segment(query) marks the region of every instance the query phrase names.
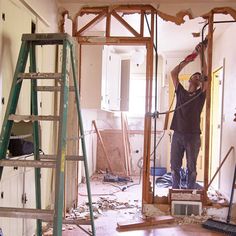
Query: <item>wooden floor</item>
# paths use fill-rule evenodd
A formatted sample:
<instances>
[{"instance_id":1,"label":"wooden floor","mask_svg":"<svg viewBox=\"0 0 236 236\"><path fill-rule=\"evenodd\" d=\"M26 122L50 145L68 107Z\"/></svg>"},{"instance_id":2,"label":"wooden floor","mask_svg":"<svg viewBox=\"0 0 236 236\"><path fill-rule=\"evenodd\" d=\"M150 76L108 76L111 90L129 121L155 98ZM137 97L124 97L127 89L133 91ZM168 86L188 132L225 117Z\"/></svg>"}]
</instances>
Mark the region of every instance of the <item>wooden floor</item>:
<instances>
[{"instance_id":1,"label":"wooden floor","mask_svg":"<svg viewBox=\"0 0 236 236\"><path fill-rule=\"evenodd\" d=\"M183 236L188 235L195 236L210 236L225 235L225 234L217 232L212 231L202 228L201 224L184 224L174 223L167 225L159 225L155 227L132 231L120 232L117 231L117 222L123 222L126 220L135 219L139 215L141 210L139 206L136 208L121 209L109 210L103 210L99 217L95 220L96 236L163 236ZM101 196L121 202L129 202L133 200L141 207L141 196L142 188L139 184L129 187L124 191L119 191L119 189L115 187L110 184L104 184L99 178L91 181L92 199L95 204ZM79 228L75 226L71 231L67 225L65 230L62 235L65 236L83 236L88 235ZM79 206L83 201L87 201L86 190L85 186L81 185L79 189ZM90 228L85 226L83 227L87 230ZM139 182L136 179L134 182L135 183ZM53 234L44 234L48 236Z\"/></svg>"},{"instance_id":2,"label":"wooden floor","mask_svg":"<svg viewBox=\"0 0 236 236\"><path fill-rule=\"evenodd\" d=\"M140 230L129 231L123 232L119 232L116 230L117 220L117 212L113 211L109 211L102 217L101 217L95 221L96 231L96 236L155 236L190 236L188 235L195 236L216 236L225 235L225 234L204 229L201 225L194 224L182 225L161 225L154 228L148 228ZM78 227L76 229L64 231L62 235L65 236L78 236L78 235L82 236L89 235L81 231Z\"/></svg>"}]
</instances>

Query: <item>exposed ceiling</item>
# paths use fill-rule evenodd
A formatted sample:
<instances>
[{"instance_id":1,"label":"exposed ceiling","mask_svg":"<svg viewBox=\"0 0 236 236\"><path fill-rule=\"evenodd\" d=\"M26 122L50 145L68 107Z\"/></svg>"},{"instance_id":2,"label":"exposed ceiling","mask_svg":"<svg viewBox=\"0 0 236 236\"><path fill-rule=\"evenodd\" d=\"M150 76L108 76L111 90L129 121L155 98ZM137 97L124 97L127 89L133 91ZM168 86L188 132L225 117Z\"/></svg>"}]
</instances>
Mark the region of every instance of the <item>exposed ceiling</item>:
<instances>
[{"instance_id":1,"label":"exposed ceiling","mask_svg":"<svg viewBox=\"0 0 236 236\"><path fill-rule=\"evenodd\" d=\"M158 25L157 29L158 33L157 40L157 48L159 53L171 52L176 51L189 51L193 50L196 44L201 41L202 35L202 29L206 22L202 17L198 17L193 19L189 19L189 16L184 16L185 23L178 25L172 22L168 21L164 21L162 18L158 17ZM61 0L57 0L58 2L67 3L76 3L96 5L102 4L106 5L107 4L127 4L127 0ZM118 22L114 19L111 19L111 35L115 36L131 36L130 32ZM140 23L138 14L130 14L121 16L138 32ZM101 36L104 35L106 22L104 19L90 29L89 36L97 33ZM159 0L158 3L197 3L206 3L206 0ZM214 40L225 31L230 24L215 24L214 27ZM81 28L94 18L94 15L83 15L78 21L79 28ZM228 21L234 19L229 15L215 14L214 19L216 21ZM121 53L125 52L136 49L132 47L114 47L117 51ZM154 2L149 0L129 0L128 3L130 4L135 3L139 3L146 4ZM207 2L219 3L220 2L236 2L236 0L208 0ZM144 33L146 36L149 34L148 30L147 21L144 28ZM203 35L206 35L208 30L206 26L206 29Z\"/></svg>"},{"instance_id":2,"label":"exposed ceiling","mask_svg":"<svg viewBox=\"0 0 236 236\"><path fill-rule=\"evenodd\" d=\"M158 33L157 40L157 48L159 53L171 52L176 51L189 51L193 50L196 44L201 41L201 35L203 26L207 23L202 17L198 17L190 20L188 16L184 16L185 23L180 25L176 25L175 23L165 21L158 16L158 25L157 29ZM130 33L118 22L113 19L111 33L117 36L119 35L126 36L124 35L130 36ZM132 27L138 31L139 27L139 18L138 14L131 14L129 15L123 15L124 19L132 25ZM90 35L93 35L93 33L99 32L100 35L104 34L105 24L105 19L90 29ZM214 38L216 39L230 24L215 24ZM83 27L86 23L94 17L93 15L86 15L79 19L79 28ZM120 53L125 53L136 49L133 47L125 47L117 46L113 48ZM224 20L233 20L231 16L221 14L217 14L214 19L215 21ZM144 32L147 36L149 34L147 24L146 22ZM204 31L204 35L206 35L208 30L206 26L206 30Z\"/></svg>"},{"instance_id":3,"label":"exposed ceiling","mask_svg":"<svg viewBox=\"0 0 236 236\"><path fill-rule=\"evenodd\" d=\"M161 19L159 19L159 24L158 38L159 44L158 48L161 52L176 51L183 51L192 50L197 43L201 41L202 37L202 30L204 26L207 22L201 17L196 18L191 20L190 21L186 15L185 20L185 24L177 25L173 23L164 21ZM214 24L214 39L218 38L231 23L223 23L221 24ZM232 16L219 14L215 17L214 21L226 21L233 20ZM205 27L203 38L207 34L208 30L207 26Z\"/></svg>"}]
</instances>

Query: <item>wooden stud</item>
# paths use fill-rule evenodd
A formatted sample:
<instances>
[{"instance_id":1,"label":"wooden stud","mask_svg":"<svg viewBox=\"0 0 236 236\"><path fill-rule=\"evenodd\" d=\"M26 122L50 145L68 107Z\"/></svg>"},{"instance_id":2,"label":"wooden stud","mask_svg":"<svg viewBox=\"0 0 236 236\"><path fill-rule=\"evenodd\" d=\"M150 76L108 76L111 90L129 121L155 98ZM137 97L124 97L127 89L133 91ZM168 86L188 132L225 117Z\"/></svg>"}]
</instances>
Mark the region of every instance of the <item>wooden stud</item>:
<instances>
[{"instance_id":1,"label":"wooden stud","mask_svg":"<svg viewBox=\"0 0 236 236\"><path fill-rule=\"evenodd\" d=\"M210 113L211 95L211 85L212 65L212 58L213 38L213 28L214 14L212 11L209 17L208 36L208 58L207 56L208 62L207 64L208 68L208 88L206 92L206 110L205 117L206 121L205 126L205 150L204 169L204 186L205 192L204 203L206 203L207 202L206 189L208 185L209 181L209 151L210 131L210 122L211 116L210 118L211 112Z\"/></svg>"},{"instance_id":2,"label":"wooden stud","mask_svg":"<svg viewBox=\"0 0 236 236\"><path fill-rule=\"evenodd\" d=\"M97 134L103 150L104 152L105 157L107 161L108 166L112 174L113 172L112 167L107 153L103 140L99 131L96 124L95 120L93 120L92 123L93 124Z\"/></svg>"},{"instance_id":3,"label":"wooden stud","mask_svg":"<svg viewBox=\"0 0 236 236\"><path fill-rule=\"evenodd\" d=\"M106 12L103 11L92 20L90 21L83 27L78 31L77 31L76 35L79 36L87 30L91 28L95 25L100 22L105 18Z\"/></svg>"},{"instance_id":4,"label":"wooden stud","mask_svg":"<svg viewBox=\"0 0 236 236\"><path fill-rule=\"evenodd\" d=\"M83 16L85 14L100 14L100 13L105 11L106 13L108 9L108 7L104 7L104 6L102 7L83 7L79 12L77 15L78 16Z\"/></svg>"},{"instance_id":5,"label":"wooden stud","mask_svg":"<svg viewBox=\"0 0 236 236\"><path fill-rule=\"evenodd\" d=\"M111 27L111 12L107 11L106 26L106 37L110 37Z\"/></svg>"},{"instance_id":6,"label":"wooden stud","mask_svg":"<svg viewBox=\"0 0 236 236\"><path fill-rule=\"evenodd\" d=\"M140 34L128 23L118 14L117 13L117 12L113 10L112 12L112 16L114 16L123 26L135 36L138 37L140 37Z\"/></svg>"},{"instance_id":7,"label":"wooden stud","mask_svg":"<svg viewBox=\"0 0 236 236\"><path fill-rule=\"evenodd\" d=\"M145 14L144 10L141 10L140 21L140 36L143 37L144 35L144 12Z\"/></svg>"},{"instance_id":8,"label":"wooden stud","mask_svg":"<svg viewBox=\"0 0 236 236\"><path fill-rule=\"evenodd\" d=\"M82 37L78 37L77 40L79 44L85 44L90 45L88 44L95 45L138 45L136 46L144 45L150 41L151 40L150 37L136 37L138 38L132 37L103 37L85 36L80 36Z\"/></svg>"},{"instance_id":9,"label":"wooden stud","mask_svg":"<svg viewBox=\"0 0 236 236\"><path fill-rule=\"evenodd\" d=\"M153 66L153 41L151 40L147 45L147 51L146 72L146 99L145 112L146 112L144 128L144 144L143 165L143 184L142 195L143 203L150 203L153 201L152 196L152 192L151 192L149 176L150 176L150 157L151 135L151 116L150 116L146 114L150 114L151 110L152 94L152 88Z\"/></svg>"}]
</instances>

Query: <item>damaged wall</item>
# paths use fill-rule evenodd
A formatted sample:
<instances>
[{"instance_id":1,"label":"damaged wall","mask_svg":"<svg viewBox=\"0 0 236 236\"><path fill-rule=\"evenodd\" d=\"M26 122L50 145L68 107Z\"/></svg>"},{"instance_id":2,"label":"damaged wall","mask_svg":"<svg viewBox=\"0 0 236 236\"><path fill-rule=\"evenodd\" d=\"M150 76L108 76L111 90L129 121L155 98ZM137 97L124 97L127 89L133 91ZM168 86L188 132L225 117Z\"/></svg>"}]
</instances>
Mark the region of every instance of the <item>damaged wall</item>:
<instances>
[{"instance_id":1,"label":"damaged wall","mask_svg":"<svg viewBox=\"0 0 236 236\"><path fill-rule=\"evenodd\" d=\"M226 31L219 38L214 41L213 47L213 71L224 65L222 64L225 59L224 83L223 88L223 104L222 125L221 129L222 129L221 158L221 162L231 146L236 147L235 135L236 129L236 125L234 121L234 114L236 110L235 96L236 86L236 70L235 66L236 54L235 55L236 48L235 44L236 36L235 34L236 30L236 23L231 23L228 27L225 23L223 27L227 27ZM235 149L227 159L220 172L220 184L219 188L220 192L229 197L231 192L232 183L235 164Z\"/></svg>"},{"instance_id":2,"label":"damaged wall","mask_svg":"<svg viewBox=\"0 0 236 236\"><path fill-rule=\"evenodd\" d=\"M36 25L36 32L57 32L57 6L56 1L29 1L7 0L0 0L0 9L1 13L0 28L0 88L3 88L1 95L1 125L7 104L9 92L14 71L19 52L21 41L21 37L23 33L31 33L32 24ZM5 207L8 206L22 207L22 202L21 198L23 193L23 186L26 186L25 193L28 200L25 207L35 207L34 176L34 168L28 168L26 172L23 167L16 170L6 166L3 171L3 177L0 183L1 193L4 193L4 198L1 198L0 205ZM20 236L33 234L35 231L35 221L29 220L9 218L1 218L0 220L4 235L13 235ZM37 53L38 70L50 72L54 72L56 67L56 59L55 61L56 49L51 47L47 50L40 48ZM41 176L42 184L42 207L45 208L51 204L53 196L51 191L52 171L48 169L44 169ZM47 122L41 125L42 143L41 147L43 151L50 154L54 154L53 131L54 131L52 122ZM22 96L19 100L19 106L17 112L21 112L26 115L30 108L30 90L27 84L22 90ZM53 114L54 108L52 95L42 96L39 94L39 101L42 102L42 106L39 110L39 114ZM2 102L4 99L4 105Z\"/></svg>"},{"instance_id":3,"label":"damaged wall","mask_svg":"<svg viewBox=\"0 0 236 236\"><path fill-rule=\"evenodd\" d=\"M158 14L162 17L171 21L175 21L179 24L184 23L183 17L186 12L189 18L200 16L208 13L212 8L229 7L236 8L236 3L231 1L221 1L217 2L213 1L207 3L205 2L200 2L196 3L190 2L177 1L173 3L167 3L162 1L158 4L153 4L154 8L158 9ZM82 4L68 3L61 1L60 6L60 10L67 9L71 18L73 18L78 11ZM166 88L164 88L160 91L161 95L161 101L165 101L165 107L161 105L161 108L165 108L167 103L166 102L166 97L168 96L168 92ZM227 129L223 131L223 136L226 137L232 135L229 127L224 125ZM227 94L231 94L227 91L231 89L226 86L224 93ZM87 5L94 6L94 2L87 1ZM224 140L225 145L222 146L229 146L229 144ZM223 50L218 48L219 52ZM104 5L105 3L99 5ZM221 151L225 153L224 150ZM232 106L231 109L232 111ZM231 123L230 126L231 128ZM229 189L228 192L229 194Z\"/></svg>"}]
</instances>

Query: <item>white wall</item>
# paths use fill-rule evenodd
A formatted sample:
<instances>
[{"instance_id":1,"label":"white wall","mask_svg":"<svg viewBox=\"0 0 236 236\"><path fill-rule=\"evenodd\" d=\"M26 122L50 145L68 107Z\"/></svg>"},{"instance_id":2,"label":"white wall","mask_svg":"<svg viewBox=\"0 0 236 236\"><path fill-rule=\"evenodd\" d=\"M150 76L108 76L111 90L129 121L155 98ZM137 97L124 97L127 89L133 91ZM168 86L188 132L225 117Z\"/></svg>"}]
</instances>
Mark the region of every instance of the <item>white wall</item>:
<instances>
[{"instance_id":1,"label":"white wall","mask_svg":"<svg viewBox=\"0 0 236 236\"><path fill-rule=\"evenodd\" d=\"M234 113L236 113L236 93L235 95L236 87L236 69L235 65L236 57L236 48L235 44L236 36L236 23L232 23L221 36L214 42L213 59L213 71L223 65L223 61L225 58L225 69L224 88L223 95L224 93L223 102L223 116L222 137L222 141L221 146L222 150L221 155L221 162L232 145L236 149L236 141L235 137L236 129L236 124L233 120L234 118ZM220 172L220 191L229 198L232 185L234 169L235 165L235 151L229 155L227 160L223 166Z\"/></svg>"},{"instance_id":2,"label":"white wall","mask_svg":"<svg viewBox=\"0 0 236 236\"><path fill-rule=\"evenodd\" d=\"M4 88L5 103L4 107L0 106L1 119L0 124L2 124L2 119L6 106L13 73L14 73L20 47L22 33L31 33L31 22L35 23L37 32L57 32L57 7L56 0L48 1L27 1L27 2L15 0L0 0L0 11L1 15L0 26L0 99L2 99L1 87ZM5 192L5 198L0 200L1 206L14 206L22 207L21 202L21 196L23 189L23 185L22 168L19 168L19 171L12 171L12 175L7 174L7 170L12 168L4 168L3 177L0 184L1 192ZM18 236L27 235L32 235L35 230L35 220L24 220L27 224L22 225L22 220L16 224L16 219L5 218L1 218L1 227L3 230L4 235L13 235ZM55 48L51 48L47 51L41 50L36 51L40 62L37 69L43 69L48 72L54 72L56 62L55 58L56 52ZM42 186L46 186L46 188L42 188L42 208L44 208L51 204L51 197L50 193L51 185L51 170L42 170ZM35 196L34 191L34 171L29 167L25 173L27 176L25 184L27 188L26 191L29 206L34 207ZM54 144L50 135L48 135L54 128L50 125L42 125L41 130L43 135L42 140L44 140L42 144L42 150L52 152ZM20 109L17 111L25 112L30 110L29 106L25 104L29 98L30 91L24 93L25 98L20 100ZM42 111L53 112L52 97L47 96L43 106ZM6 21L2 20L2 14L5 13ZM12 197L10 198L6 197L9 193ZM24 108L28 106L28 110ZM26 230L23 232L23 227Z\"/></svg>"}]
</instances>

